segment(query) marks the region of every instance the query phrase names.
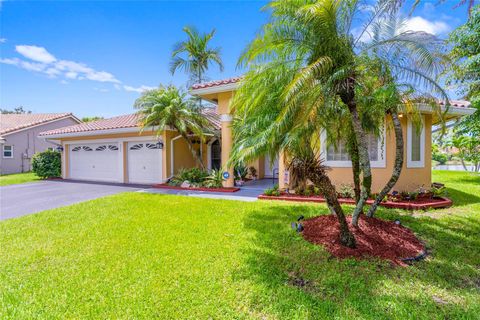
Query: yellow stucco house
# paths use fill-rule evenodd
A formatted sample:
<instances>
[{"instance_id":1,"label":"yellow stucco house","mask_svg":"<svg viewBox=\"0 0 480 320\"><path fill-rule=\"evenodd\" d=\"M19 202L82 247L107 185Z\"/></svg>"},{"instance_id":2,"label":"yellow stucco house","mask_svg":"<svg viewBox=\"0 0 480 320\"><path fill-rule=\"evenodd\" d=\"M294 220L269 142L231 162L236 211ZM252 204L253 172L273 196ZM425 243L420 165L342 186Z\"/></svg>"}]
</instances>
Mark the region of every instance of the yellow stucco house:
<instances>
[{"instance_id":1,"label":"yellow stucco house","mask_svg":"<svg viewBox=\"0 0 480 320\"><path fill-rule=\"evenodd\" d=\"M43 132L40 136L59 145L62 151L62 177L68 179L127 183L154 184L164 182L180 169L195 166L195 162L189 151L185 141L174 130L166 130L159 136L148 130L141 132L138 126L136 115L131 114ZM195 144L208 168L222 169L230 173L230 177L224 181L224 186L230 187L234 186L233 168L225 168L233 144L231 126L233 119L230 107L230 102L240 81L239 77L197 84L192 87L190 93L213 103L217 107L204 109L204 115L219 131L219 137L209 137L206 142L195 140ZM401 117L404 134L405 148L405 160L401 176L394 189L400 191L409 191L422 186L429 187L431 183L431 138L432 126L439 121L434 115L430 106L420 106L424 125L420 133L412 128L412 124L405 115ZM382 138L370 137L369 144L373 179L372 192L378 192L390 177L394 163L395 153L394 132L386 129ZM322 154L325 158L325 164L330 167L329 176L336 185L352 183L351 164L345 147L341 144L335 149L322 143ZM288 181L283 154L279 154L277 159L271 161L262 157L250 164L256 168L259 178L270 177L279 177L279 188L285 188ZM475 111L467 101L453 101L448 110L444 107L448 119L471 114ZM322 135L322 142L327 138Z\"/></svg>"}]
</instances>

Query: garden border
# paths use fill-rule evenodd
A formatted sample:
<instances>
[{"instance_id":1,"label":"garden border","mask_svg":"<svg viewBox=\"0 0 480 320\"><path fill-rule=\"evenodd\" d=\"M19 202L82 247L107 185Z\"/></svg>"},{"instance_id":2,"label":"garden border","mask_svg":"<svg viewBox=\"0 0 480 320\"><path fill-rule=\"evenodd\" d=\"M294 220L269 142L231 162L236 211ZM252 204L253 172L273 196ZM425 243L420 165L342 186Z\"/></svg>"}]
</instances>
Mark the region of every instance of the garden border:
<instances>
[{"instance_id":1,"label":"garden border","mask_svg":"<svg viewBox=\"0 0 480 320\"><path fill-rule=\"evenodd\" d=\"M443 197L439 197L435 201L419 203L410 202L402 201L395 202L389 201L385 202L381 202L379 205L388 208L392 208L408 210L423 210L430 209L447 208L453 205L453 200ZM268 196L263 194L258 196L258 199L265 200L289 201L302 202L325 203L326 201L324 198L320 197L290 196ZM350 204L355 205L355 200L349 199L339 198L338 201L342 204ZM375 201L371 199L367 200L367 204L371 204Z\"/></svg>"},{"instance_id":2,"label":"garden border","mask_svg":"<svg viewBox=\"0 0 480 320\"><path fill-rule=\"evenodd\" d=\"M178 186L172 186L165 184L157 184L152 186L155 188L164 189L178 190L195 191L216 192L231 193L236 192L240 190L241 189L236 187L232 187L224 188L226 187L218 188L197 187L190 187L186 188Z\"/></svg>"}]
</instances>

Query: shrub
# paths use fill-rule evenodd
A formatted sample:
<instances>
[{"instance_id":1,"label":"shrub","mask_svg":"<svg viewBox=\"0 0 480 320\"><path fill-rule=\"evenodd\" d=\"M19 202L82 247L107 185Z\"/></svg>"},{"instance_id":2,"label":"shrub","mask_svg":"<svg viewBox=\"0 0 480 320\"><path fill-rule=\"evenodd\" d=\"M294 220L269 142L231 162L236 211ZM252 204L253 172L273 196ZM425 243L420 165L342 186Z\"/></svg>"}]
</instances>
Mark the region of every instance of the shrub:
<instances>
[{"instance_id":1,"label":"shrub","mask_svg":"<svg viewBox=\"0 0 480 320\"><path fill-rule=\"evenodd\" d=\"M355 196L354 190L352 186L347 184L342 184L339 189L339 193L340 197L345 198L353 199Z\"/></svg>"},{"instance_id":2,"label":"shrub","mask_svg":"<svg viewBox=\"0 0 480 320\"><path fill-rule=\"evenodd\" d=\"M179 186L177 185L181 185L184 181L187 181L193 185L198 186L202 185L209 174L208 172L199 168L191 168L187 169L183 168L179 170L179 172L170 180L169 184Z\"/></svg>"},{"instance_id":3,"label":"shrub","mask_svg":"<svg viewBox=\"0 0 480 320\"><path fill-rule=\"evenodd\" d=\"M206 187L213 188L220 188L224 185L222 184L224 179L223 177L223 173L221 170L217 170L213 169L210 173L205 179L204 184Z\"/></svg>"},{"instance_id":4,"label":"shrub","mask_svg":"<svg viewBox=\"0 0 480 320\"><path fill-rule=\"evenodd\" d=\"M61 153L56 151L47 150L43 152L37 153L33 156L32 161L32 171L39 177L43 179L47 178L56 177L61 177Z\"/></svg>"},{"instance_id":5,"label":"shrub","mask_svg":"<svg viewBox=\"0 0 480 320\"><path fill-rule=\"evenodd\" d=\"M442 153L433 153L432 155L432 159L438 162L440 163L438 164L444 165L448 160L448 156L446 154Z\"/></svg>"},{"instance_id":6,"label":"shrub","mask_svg":"<svg viewBox=\"0 0 480 320\"><path fill-rule=\"evenodd\" d=\"M446 196L447 194L446 188L445 186L441 186L437 187L433 186L430 191L431 191L432 195L433 198L442 197Z\"/></svg>"},{"instance_id":7,"label":"shrub","mask_svg":"<svg viewBox=\"0 0 480 320\"><path fill-rule=\"evenodd\" d=\"M237 164L234 168L235 179L238 180L245 180L245 179L248 174L248 170L246 166L244 164L240 163L241 164Z\"/></svg>"},{"instance_id":8,"label":"shrub","mask_svg":"<svg viewBox=\"0 0 480 320\"><path fill-rule=\"evenodd\" d=\"M280 192L278 188L278 185L275 185L271 188L269 188L264 191L264 194L268 196L280 196Z\"/></svg>"}]
</instances>

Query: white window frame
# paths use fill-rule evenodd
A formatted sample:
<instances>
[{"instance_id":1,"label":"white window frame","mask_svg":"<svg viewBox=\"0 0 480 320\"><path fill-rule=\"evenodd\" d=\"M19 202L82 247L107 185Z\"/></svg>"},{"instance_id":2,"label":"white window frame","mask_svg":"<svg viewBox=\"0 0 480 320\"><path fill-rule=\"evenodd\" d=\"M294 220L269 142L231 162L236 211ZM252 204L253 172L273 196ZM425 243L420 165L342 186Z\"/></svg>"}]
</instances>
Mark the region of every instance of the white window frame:
<instances>
[{"instance_id":1,"label":"white window frame","mask_svg":"<svg viewBox=\"0 0 480 320\"><path fill-rule=\"evenodd\" d=\"M327 143L327 135L325 130L321 130L321 152L323 161L325 165L334 168L351 168L352 164L351 160L327 160L327 152L328 148ZM370 166L373 168L386 168L386 145L387 144L383 143L386 136L386 129L384 124L382 134L377 138L378 144L378 149L377 147L378 156L376 161L370 161Z\"/></svg>"},{"instance_id":2,"label":"white window frame","mask_svg":"<svg viewBox=\"0 0 480 320\"><path fill-rule=\"evenodd\" d=\"M421 125L422 127L420 133L420 160L416 161L412 161L412 152L411 148L412 146L413 130L415 130L413 122L409 118L407 121L407 168L425 168L425 123L423 115L421 118Z\"/></svg>"},{"instance_id":3,"label":"white window frame","mask_svg":"<svg viewBox=\"0 0 480 320\"><path fill-rule=\"evenodd\" d=\"M6 159L10 159L13 158L14 152L14 146L12 145L3 145L2 148L2 157ZM8 150L11 152L11 156L5 156L5 147L9 147L12 149Z\"/></svg>"}]
</instances>

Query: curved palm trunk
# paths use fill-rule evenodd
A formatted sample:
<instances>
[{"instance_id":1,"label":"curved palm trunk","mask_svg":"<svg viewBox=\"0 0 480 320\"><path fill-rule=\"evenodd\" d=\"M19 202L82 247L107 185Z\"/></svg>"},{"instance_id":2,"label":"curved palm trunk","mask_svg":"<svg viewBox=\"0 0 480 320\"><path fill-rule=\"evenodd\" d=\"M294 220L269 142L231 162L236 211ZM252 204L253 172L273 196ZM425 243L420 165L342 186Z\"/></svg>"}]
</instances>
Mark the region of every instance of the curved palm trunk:
<instances>
[{"instance_id":1,"label":"curved palm trunk","mask_svg":"<svg viewBox=\"0 0 480 320\"><path fill-rule=\"evenodd\" d=\"M363 211L363 208L370 193L372 180L371 169L368 151L368 146L365 133L362 127L355 101L352 99L347 105L352 116L353 128L356 136L358 149L359 159L359 166L362 172L363 177L361 190L360 195L352 216L352 226L358 226L358 220L360 215Z\"/></svg>"},{"instance_id":2,"label":"curved palm trunk","mask_svg":"<svg viewBox=\"0 0 480 320\"><path fill-rule=\"evenodd\" d=\"M367 214L368 217L373 217L378 207L378 206L391 189L392 189L398 180L403 166L404 156L404 145L403 134L401 124L396 111L394 110L390 110L392 121L394 126L396 147L395 162L393 170L391 177L387 183L381 191L377 196L374 203L371 205Z\"/></svg>"},{"instance_id":3,"label":"curved palm trunk","mask_svg":"<svg viewBox=\"0 0 480 320\"><path fill-rule=\"evenodd\" d=\"M206 168L203 162L203 161L193 146L192 142L190 140L187 135L183 134L181 134L184 139L186 140L187 144L188 147L193 157L197 163L198 164L199 164L202 169L205 170Z\"/></svg>"},{"instance_id":4,"label":"curved palm trunk","mask_svg":"<svg viewBox=\"0 0 480 320\"><path fill-rule=\"evenodd\" d=\"M346 220L344 212L337 198L336 190L331 181L327 175L317 176L319 175L313 175L310 179L313 183L319 187L327 202L329 209L334 212L339 222L340 226L340 240L341 244L350 248L356 248L356 243L355 238L348 228L348 224Z\"/></svg>"},{"instance_id":5,"label":"curved palm trunk","mask_svg":"<svg viewBox=\"0 0 480 320\"><path fill-rule=\"evenodd\" d=\"M360 185L361 181L360 180L360 170L359 153L357 144L355 140L355 137L350 137L349 141L350 145L350 154L352 165L352 171L354 184L355 202L358 203L360 199L361 188Z\"/></svg>"},{"instance_id":6,"label":"curved palm trunk","mask_svg":"<svg viewBox=\"0 0 480 320\"><path fill-rule=\"evenodd\" d=\"M354 76L347 78L344 84L344 89L339 94L343 103L346 104L352 117L353 131L355 135L357 144L359 159L359 166L363 176L360 196L352 215L352 225L357 227L360 214L363 212L363 208L370 193L372 180L370 161L368 151L368 144L367 144L365 132L362 127L355 99L355 83L356 81Z\"/></svg>"}]
</instances>

